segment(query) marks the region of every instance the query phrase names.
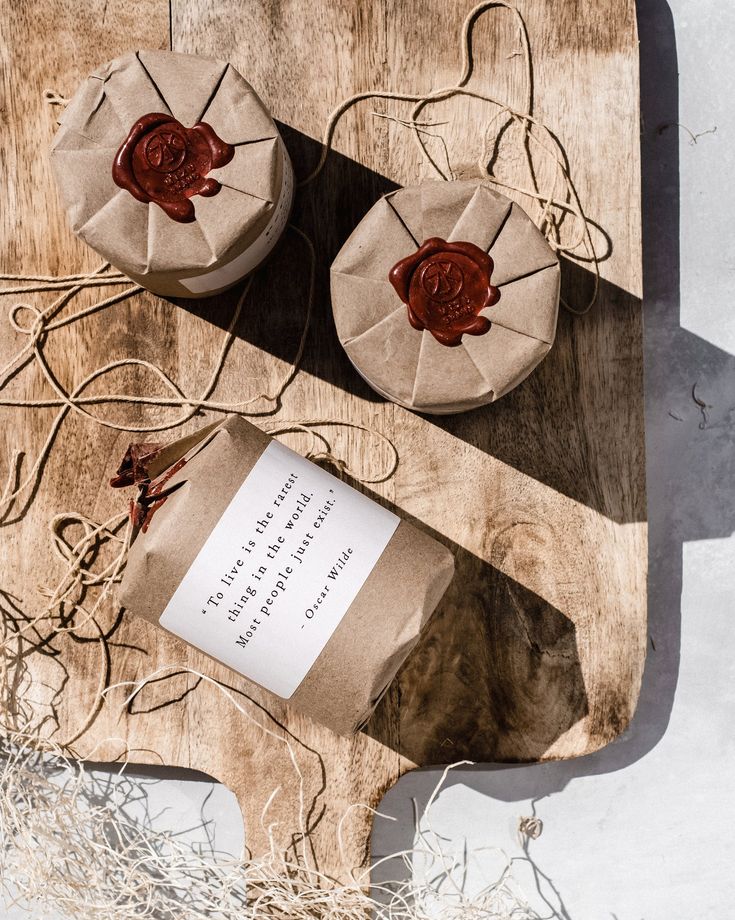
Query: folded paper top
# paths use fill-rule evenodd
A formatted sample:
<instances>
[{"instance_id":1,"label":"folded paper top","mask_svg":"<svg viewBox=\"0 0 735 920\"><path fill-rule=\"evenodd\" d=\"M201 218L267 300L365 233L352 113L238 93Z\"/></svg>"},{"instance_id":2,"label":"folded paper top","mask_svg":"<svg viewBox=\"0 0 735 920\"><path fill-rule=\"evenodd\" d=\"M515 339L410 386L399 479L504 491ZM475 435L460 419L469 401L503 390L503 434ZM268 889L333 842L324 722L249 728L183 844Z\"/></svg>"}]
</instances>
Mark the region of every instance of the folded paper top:
<instances>
[{"instance_id":1,"label":"folded paper top","mask_svg":"<svg viewBox=\"0 0 735 920\"><path fill-rule=\"evenodd\" d=\"M463 411L498 399L523 380L547 353L555 336L559 297L559 263L554 251L524 211L508 199L477 181L429 181L388 194L374 205L349 238L331 266L332 305L339 338L355 367L373 388L396 403L421 411L436 414Z\"/></svg>"},{"instance_id":2,"label":"folded paper top","mask_svg":"<svg viewBox=\"0 0 735 920\"><path fill-rule=\"evenodd\" d=\"M52 146L51 158L57 183L74 232L118 268L135 278L196 275L241 253L264 230L278 202L283 182L285 153L276 126L254 90L230 64L197 56L161 51L140 51L122 56L101 67L82 84L65 111ZM119 152L124 161L125 145L137 141L113 179L113 165ZM179 193L185 187L192 196L187 200ZM177 205L186 216L174 216Z\"/></svg>"}]
</instances>

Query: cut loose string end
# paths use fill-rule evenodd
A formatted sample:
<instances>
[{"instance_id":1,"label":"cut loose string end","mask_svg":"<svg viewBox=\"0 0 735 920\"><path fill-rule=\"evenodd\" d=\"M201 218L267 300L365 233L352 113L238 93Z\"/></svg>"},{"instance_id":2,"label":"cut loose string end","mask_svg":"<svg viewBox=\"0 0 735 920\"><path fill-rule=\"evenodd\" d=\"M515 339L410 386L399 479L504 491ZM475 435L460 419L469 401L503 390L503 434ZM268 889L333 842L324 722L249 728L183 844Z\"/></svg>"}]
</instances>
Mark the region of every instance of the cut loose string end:
<instances>
[{"instance_id":1,"label":"cut loose string end","mask_svg":"<svg viewBox=\"0 0 735 920\"><path fill-rule=\"evenodd\" d=\"M58 91L51 89L46 89L42 95L43 100L49 105L65 107L68 105L70 100Z\"/></svg>"}]
</instances>

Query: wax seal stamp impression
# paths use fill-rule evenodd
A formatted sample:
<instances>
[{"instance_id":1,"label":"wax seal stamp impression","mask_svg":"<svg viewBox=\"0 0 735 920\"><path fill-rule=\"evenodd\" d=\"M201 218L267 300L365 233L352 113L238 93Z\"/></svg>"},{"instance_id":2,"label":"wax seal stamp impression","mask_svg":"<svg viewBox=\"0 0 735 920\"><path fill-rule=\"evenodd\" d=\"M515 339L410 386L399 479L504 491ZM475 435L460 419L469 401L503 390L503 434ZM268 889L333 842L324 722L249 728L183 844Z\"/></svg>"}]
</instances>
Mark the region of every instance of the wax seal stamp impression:
<instances>
[{"instance_id":1,"label":"wax seal stamp impression","mask_svg":"<svg viewBox=\"0 0 735 920\"><path fill-rule=\"evenodd\" d=\"M416 252L398 262L389 273L389 279L402 301L406 303L410 324L418 330L428 330L439 343L448 346L459 346L463 334L481 335L489 331L491 324L487 318L479 315L482 310L497 303L500 297L500 290L491 284L493 261L489 255L471 242L446 242L436 236L424 242Z\"/></svg>"},{"instance_id":2,"label":"wax seal stamp impression","mask_svg":"<svg viewBox=\"0 0 735 920\"><path fill-rule=\"evenodd\" d=\"M221 190L220 182L206 175L212 170L226 165L234 157L234 147L220 139L212 127L202 121L188 129L170 115L159 113L149 113L135 122L117 153L113 162L112 177L116 184L144 203L154 202L162 208L169 217L182 223L195 220L194 206L190 199L197 194L208 197L215 195Z\"/></svg>"}]
</instances>

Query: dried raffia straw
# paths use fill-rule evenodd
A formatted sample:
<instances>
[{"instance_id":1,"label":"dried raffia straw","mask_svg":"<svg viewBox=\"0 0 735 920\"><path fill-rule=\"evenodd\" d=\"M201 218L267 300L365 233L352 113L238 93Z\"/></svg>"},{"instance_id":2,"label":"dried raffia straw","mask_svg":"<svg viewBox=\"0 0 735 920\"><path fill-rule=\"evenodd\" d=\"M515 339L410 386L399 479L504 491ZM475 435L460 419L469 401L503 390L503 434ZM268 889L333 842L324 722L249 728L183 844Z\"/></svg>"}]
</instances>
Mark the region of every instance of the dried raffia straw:
<instances>
[{"instance_id":1,"label":"dried raffia straw","mask_svg":"<svg viewBox=\"0 0 735 920\"><path fill-rule=\"evenodd\" d=\"M270 851L256 858L246 852L239 859L190 845L174 835L151 829L147 815L141 822L128 814L126 803L140 797L140 791L124 776L127 761L121 765L111 798L101 793L83 761L71 761L62 747L49 743L39 752L36 738L17 732L0 739L0 835L5 844L0 850L0 886L15 902L54 909L75 920L213 920L316 920L363 920L370 915L381 920L424 920L439 916L446 920L534 920L539 916L531 910L512 871L514 863L524 861L524 857L505 858L496 880L470 895L462 889L462 862L444 850L442 839L426 826L429 812L452 767L446 769L427 805L417 847L386 856L380 864L394 860L400 878L368 888L366 872L340 884L297 856L280 853L272 843ZM471 853L474 859L501 852L494 848L479 848ZM420 872L414 872L414 861L420 860ZM261 820L267 825L267 805ZM369 809L378 818L391 818Z\"/></svg>"},{"instance_id":2,"label":"dried raffia straw","mask_svg":"<svg viewBox=\"0 0 735 920\"><path fill-rule=\"evenodd\" d=\"M297 847L281 852L269 832L270 850L256 857L246 851L238 859L192 848L171 834L153 830L147 823L130 819L117 785L111 798L98 792L86 765L104 742L99 742L80 760L71 760L66 746L17 730L0 739L0 852L0 888L23 905L48 906L75 920L158 920L163 917L190 920L218 917L224 920L313 920L317 917L335 920L362 920L369 916L390 920L424 920L438 916L452 920L533 920L537 919L512 872L513 864L528 857L506 857L497 878L481 890L467 895L462 886L463 863L457 854L447 853L430 820L430 812L450 771L467 761L446 768L416 825L416 846L381 858L378 867L394 862L399 878L369 887L369 869L351 872L341 884L314 866L307 845L307 806L300 764L290 737L273 732L226 688L203 673L175 666L176 673L184 672L210 685L249 722L282 745L299 783ZM104 690L105 698L120 688L129 691L119 706L125 707L150 683L172 669L162 668L138 681L119 683ZM346 867L351 865L342 840L343 827L357 809L366 809L377 818L393 819L358 803L347 810L336 828L336 841ZM502 851L484 846L468 854L476 861ZM268 810L279 790L275 790L264 806L260 823L269 831ZM119 777L125 773L131 751L123 748Z\"/></svg>"},{"instance_id":3,"label":"dried raffia straw","mask_svg":"<svg viewBox=\"0 0 735 920\"><path fill-rule=\"evenodd\" d=\"M599 286L599 264L590 229L595 223L586 216L570 173L562 145L545 124L533 116L533 81L531 47L525 22L517 7L502 0L485 0L474 7L464 19L460 40L461 67L457 80L448 86L425 93L408 93L374 90L357 93L342 101L329 115L324 132L320 157L314 169L297 184L304 186L313 181L323 170L332 147L337 125L346 112L359 102L376 99L415 103L409 117L404 119L373 112L374 116L388 119L411 130L420 153L441 180L452 180L454 176L450 164L443 170L429 152L426 143L426 136L439 137L448 161L447 145L441 136L425 129L437 123L418 121L420 113L429 106L461 95L490 104L498 110L486 128L484 145L477 162L479 174L486 181L502 189L520 194L538 210L535 221L556 253L592 263L594 276L594 288L590 301L579 309L561 298L562 305L571 313L582 316L591 309L597 298ZM472 53L472 32L479 18L489 10L507 10L512 14L518 27L525 75L524 105L519 111L502 100L467 87L475 68ZM502 181L491 172L492 150L505 127L495 125L501 117L522 129L519 145L528 166L532 184L530 189ZM533 148L554 166L555 173L552 190L542 191L539 186ZM568 215L578 223L577 236L567 243L561 241L561 224ZM564 194L560 198L555 191L560 179Z\"/></svg>"},{"instance_id":4,"label":"dried raffia straw","mask_svg":"<svg viewBox=\"0 0 735 920\"><path fill-rule=\"evenodd\" d=\"M78 723L72 734L65 738L63 745L68 749L83 735L96 718L103 704L103 693L110 667L109 645L100 623L100 614L124 568L132 529L127 513L118 514L101 524L96 524L85 516L72 513L55 515L50 524L53 545L66 567L55 589L39 587L39 593L48 601L20 624L11 622L7 615L0 617L0 686L3 692L0 702L0 711L3 715L17 712L17 680L25 658L38 645L45 647L65 634L82 635L81 631L89 624L94 631L95 645L101 657L98 688L87 716ZM84 535L73 544L65 540L64 533L71 526L81 527ZM114 547L112 558L104 560L98 572L89 567L110 546ZM98 588L93 603L87 608L86 599L91 588ZM26 719L26 730L31 723Z\"/></svg>"}]
</instances>

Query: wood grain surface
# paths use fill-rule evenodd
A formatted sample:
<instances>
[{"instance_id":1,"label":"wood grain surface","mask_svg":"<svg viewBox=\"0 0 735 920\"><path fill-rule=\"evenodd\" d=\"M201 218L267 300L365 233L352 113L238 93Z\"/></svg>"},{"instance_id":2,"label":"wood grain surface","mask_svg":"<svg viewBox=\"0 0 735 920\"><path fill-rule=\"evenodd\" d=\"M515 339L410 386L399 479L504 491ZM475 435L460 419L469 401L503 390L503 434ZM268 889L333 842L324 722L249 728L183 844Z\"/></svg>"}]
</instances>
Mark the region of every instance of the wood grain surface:
<instances>
[{"instance_id":1,"label":"wood grain surface","mask_svg":"<svg viewBox=\"0 0 735 920\"><path fill-rule=\"evenodd\" d=\"M319 263L315 315L302 370L284 395L278 419L334 418L371 426L393 439L401 460L395 477L367 491L441 539L456 552L458 574L418 649L403 668L367 729L352 739L338 738L263 694L240 698L248 715L239 714L214 688L183 672L153 683L126 709L123 691L113 691L88 731L72 745L77 755L112 761L128 752L132 760L198 768L229 784L241 802L250 849L264 848L260 812L275 786L281 789L270 814L286 847L292 844L299 788L282 739L290 740L304 778L311 844L323 871L340 874L335 825L350 802L375 805L400 774L417 764L558 759L590 753L615 738L627 726L636 705L646 647L646 536L643 437L638 69L634 0L519 0L532 44L536 111L563 143L582 202L595 223L603 279L598 304L581 319L562 312L555 347L534 375L499 403L455 417L425 418L380 400L355 374L337 342L328 299L328 266L350 230L382 192L430 175L405 129L372 113L408 115L408 107L380 100L361 103L344 118L335 135L335 150L321 178L298 194L293 220L314 239ZM2 5L1 257L4 272L66 273L96 266L100 260L69 232L52 184L47 154L56 115L40 98L47 87L70 95L91 68L137 47L168 48L230 60L256 88L279 122L299 175L315 164L327 114L347 95L372 88L422 92L454 82L459 71L459 29L470 4L437 0L382 0L305 4L290 0L172 0L82 0L34 0ZM39 607L38 587L59 575L47 525L53 513L75 510L102 521L126 500L105 485L130 437L73 414L65 421L33 498L5 521L0 544L0 605L11 630ZM53 334L44 345L55 375L68 388L106 361L132 355L149 357L192 393L203 388L238 291L211 300L173 303L145 293ZM96 626L49 640L22 661L36 705L59 742L70 738L93 705L100 683L139 679L162 665L178 664L208 673L240 693L239 679L172 638L108 606ZM293 356L304 317L307 253L296 235L288 232L273 259L258 273L216 393L239 400L281 375ZM485 14L474 29L474 86L521 105L524 74L516 29L507 10ZM455 99L432 109L457 176L473 176L489 109L481 102ZM55 411L2 409L0 413L0 475L15 448L35 458ZM386 467L389 451L375 436L336 426L324 429L336 451L369 477ZM370 819L357 811L346 827L346 859L356 865L365 861ZM93 411L124 424L174 418L173 410L102 406ZM137 368L100 383L106 391L159 392L150 373ZM590 266L564 262L563 293L581 304L591 287ZM34 397L49 393L39 373L27 366L5 391ZM521 168L513 136L507 132L498 142L497 169ZM0 335L0 361L24 342L5 324ZM299 434L286 441L304 451L311 443ZM3 297L2 322L17 298Z\"/></svg>"}]
</instances>

